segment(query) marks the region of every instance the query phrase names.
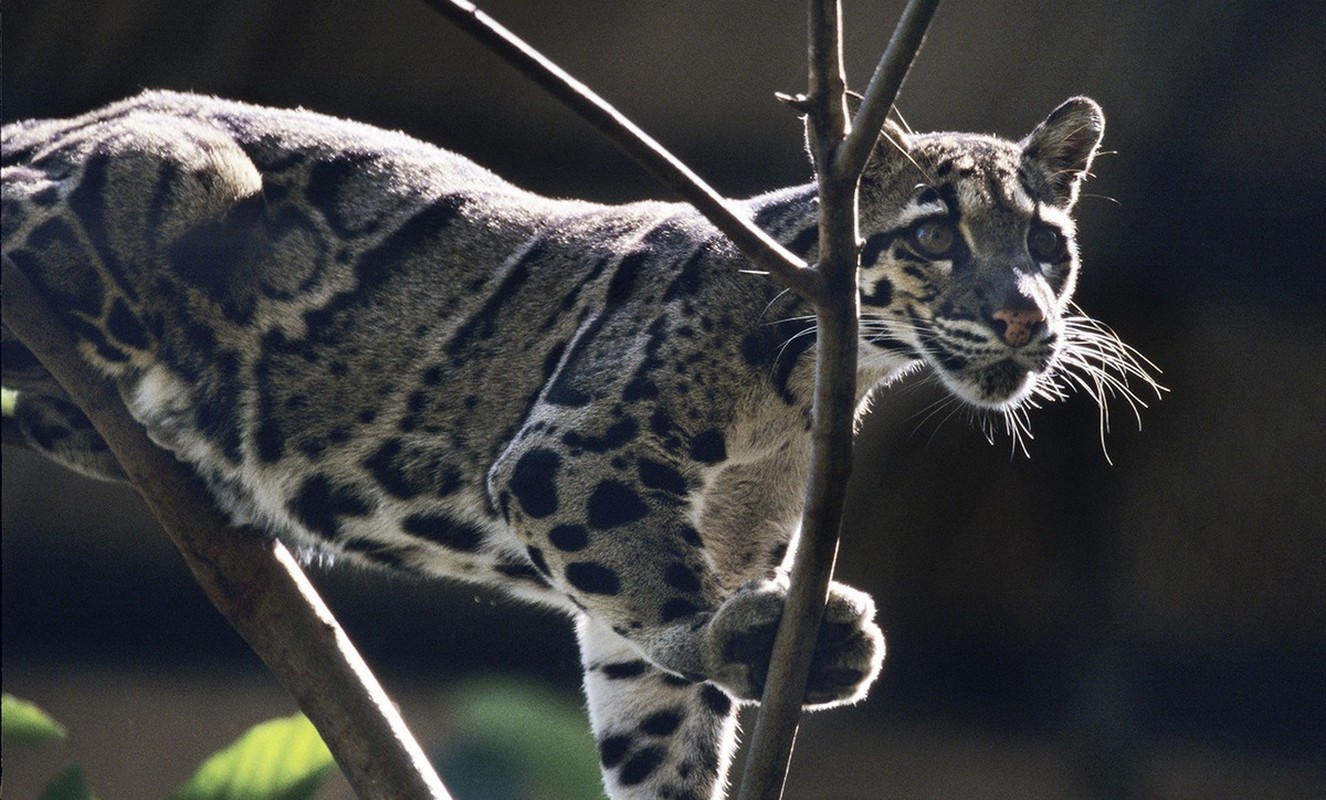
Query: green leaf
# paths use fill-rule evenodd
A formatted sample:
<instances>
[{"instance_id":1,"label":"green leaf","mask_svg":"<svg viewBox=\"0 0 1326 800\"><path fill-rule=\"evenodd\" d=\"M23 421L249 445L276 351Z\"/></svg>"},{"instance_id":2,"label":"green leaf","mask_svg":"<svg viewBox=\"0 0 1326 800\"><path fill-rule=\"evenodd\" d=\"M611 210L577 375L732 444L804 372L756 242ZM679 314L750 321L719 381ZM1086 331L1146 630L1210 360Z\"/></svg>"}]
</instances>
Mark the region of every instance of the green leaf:
<instances>
[{"instance_id":1,"label":"green leaf","mask_svg":"<svg viewBox=\"0 0 1326 800\"><path fill-rule=\"evenodd\" d=\"M455 692L457 727L463 737L445 757L451 762L440 765L448 782L447 786L459 795L483 796L477 789L500 779L519 788L512 790L513 796L530 796L560 800L580 800L604 797L598 763L598 753L578 701L536 685L499 677L471 682Z\"/></svg>"},{"instance_id":2,"label":"green leaf","mask_svg":"<svg viewBox=\"0 0 1326 800\"><path fill-rule=\"evenodd\" d=\"M5 746L14 745L39 745L54 741L63 741L67 735L65 729L37 706L30 702L18 699L5 692L0 698L0 740Z\"/></svg>"},{"instance_id":3,"label":"green leaf","mask_svg":"<svg viewBox=\"0 0 1326 800\"><path fill-rule=\"evenodd\" d=\"M313 796L333 767L332 755L312 725L301 713L290 717L271 720L254 726L234 743L206 760L195 775L172 794L172 800L304 800Z\"/></svg>"},{"instance_id":4,"label":"green leaf","mask_svg":"<svg viewBox=\"0 0 1326 800\"><path fill-rule=\"evenodd\" d=\"M71 765L50 782L43 791L37 800L95 800L95 796L87 785L81 766Z\"/></svg>"}]
</instances>

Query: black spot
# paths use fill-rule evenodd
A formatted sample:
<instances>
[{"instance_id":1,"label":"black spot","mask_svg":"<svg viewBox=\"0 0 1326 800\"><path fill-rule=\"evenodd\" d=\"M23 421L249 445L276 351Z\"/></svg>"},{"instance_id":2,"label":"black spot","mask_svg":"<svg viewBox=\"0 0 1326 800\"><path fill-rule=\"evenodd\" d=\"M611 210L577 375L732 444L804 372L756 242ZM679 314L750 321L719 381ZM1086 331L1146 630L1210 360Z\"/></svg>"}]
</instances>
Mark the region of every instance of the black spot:
<instances>
[{"instance_id":1,"label":"black spot","mask_svg":"<svg viewBox=\"0 0 1326 800\"><path fill-rule=\"evenodd\" d=\"M860 263L863 268L868 268L876 263L884 251L888 249L902 232L898 229L874 234L868 237L863 246L860 253Z\"/></svg>"},{"instance_id":2,"label":"black spot","mask_svg":"<svg viewBox=\"0 0 1326 800\"><path fill-rule=\"evenodd\" d=\"M550 530L548 535L551 543L560 550L568 552L574 552L585 548L589 542L588 532L583 526L565 524L556 526Z\"/></svg>"},{"instance_id":3,"label":"black spot","mask_svg":"<svg viewBox=\"0 0 1326 800\"><path fill-rule=\"evenodd\" d=\"M526 552L535 569L540 573L546 576L551 576L551 571L543 554L539 548L532 546L527 546Z\"/></svg>"},{"instance_id":4,"label":"black spot","mask_svg":"<svg viewBox=\"0 0 1326 800\"><path fill-rule=\"evenodd\" d=\"M721 431L714 429L709 429L698 434L692 439L690 453L693 458L707 464L714 464L725 460L727 456L724 437Z\"/></svg>"},{"instance_id":5,"label":"black spot","mask_svg":"<svg viewBox=\"0 0 1326 800\"><path fill-rule=\"evenodd\" d=\"M703 269L709 254L707 248L702 246L689 256L665 291L663 298L664 302L698 294L702 286Z\"/></svg>"},{"instance_id":6,"label":"black spot","mask_svg":"<svg viewBox=\"0 0 1326 800\"><path fill-rule=\"evenodd\" d=\"M820 234L818 225L811 225L799 232L788 244L788 249L800 257L804 258L809 254L810 250L818 244L819 234Z\"/></svg>"},{"instance_id":7,"label":"black spot","mask_svg":"<svg viewBox=\"0 0 1326 800\"><path fill-rule=\"evenodd\" d=\"M619 734L606 737L599 742L599 753L600 761L604 768L612 768L620 763L630 749L634 741L632 736Z\"/></svg>"},{"instance_id":8,"label":"black spot","mask_svg":"<svg viewBox=\"0 0 1326 800\"><path fill-rule=\"evenodd\" d=\"M195 423L202 432L211 439L220 443L225 457L234 464L241 460L241 439L238 422L238 384L232 381L224 383L214 391L202 394L194 411Z\"/></svg>"},{"instance_id":9,"label":"black spot","mask_svg":"<svg viewBox=\"0 0 1326 800\"><path fill-rule=\"evenodd\" d=\"M588 523L593 529L604 530L636 522L647 515L648 509L641 497L630 487L618 481L604 480L596 486L588 501Z\"/></svg>"},{"instance_id":10,"label":"black spot","mask_svg":"<svg viewBox=\"0 0 1326 800\"><path fill-rule=\"evenodd\" d=\"M675 427L671 417L663 408L656 409L650 420L650 428L653 433L661 437L670 437L675 432Z\"/></svg>"},{"instance_id":11,"label":"black spot","mask_svg":"<svg viewBox=\"0 0 1326 800\"><path fill-rule=\"evenodd\" d=\"M641 458L637 466L638 474L643 485L650 488L681 496L687 492L687 482L680 472L668 465L646 458Z\"/></svg>"},{"instance_id":12,"label":"black spot","mask_svg":"<svg viewBox=\"0 0 1326 800\"><path fill-rule=\"evenodd\" d=\"M868 304L879 307L887 307L892 301L892 297L893 289L891 281L886 278L881 278L875 284L872 290L869 294L864 295L864 299Z\"/></svg>"},{"instance_id":13,"label":"black spot","mask_svg":"<svg viewBox=\"0 0 1326 800\"><path fill-rule=\"evenodd\" d=\"M575 562L568 565L565 570L566 578L571 585L584 592L612 596L620 593L620 578L614 570L599 564L591 562Z\"/></svg>"},{"instance_id":14,"label":"black spot","mask_svg":"<svg viewBox=\"0 0 1326 800\"><path fill-rule=\"evenodd\" d=\"M109 362L116 363L121 363L129 360L129 355L110 343L105 337L101 329L80 318L72 316L65 316L65 322L76 335L92 344L100 357Z\"/></svg>"},{"instance_id":15,"label":"black spot","mask_svg":"<svg viewBox=\"0 0 1326 800\"><path fill-rule=\"evenodd\" d=\"M684 540L689 544L696 547L703 547L703 542L698 531L693 527L688 525L683 527L680 532Z\"/></svg>"},{"instance_id":16,"label":"black spot","mask_svg":"<svg viewBox=\"0 0 1326 800\"><path fill-rule=\"evenodd\" d=\"M534 518L546 517L557 511L559 505L555 481L562 460L556 452L546 449L534 449L523 454L513 469L510 481L510 489L517 499L525 513Z\"/></svg>"},{"instance_id":17,"label":"black spot","mask_svg":"<svg viewBox=\"0 0 1326 800\"><path fill-rule=\"evenodd\" d=\"M641 374L636 374L625 388L622 396L624 401L631 402L654 399L658 397L659 393L657 385L650 379Z\"/></svg>"},{"instance_id":18,"label":"black spot","mask_svg":"<svg viewBox=\"0 0 1326 800\"><path fill-rule=\"evenodd\" d=\"M483 531L472 525L443 514L420 513L407 516L402 522L402 528L405 532L458 551L473 552L479 549L486 537Z\"/></svg>"},{"instance_id":19,"label":"black spot","mask_svg":"<svg viewBox=\"0 0 1326 800\"><path fill-rule=\"evenodd\" d=\"M619 782L626 787L638 784L647 779L658 767L663 762L666 751L660 746L648 746L640 749L623 764L618 775Z\"/></svg>"},{"instance_id":20,"label":"black spot","mask_svg":"<svg viewBox=\"0 0 1326 800\"><path fill-rule=\"evenodd\" d=\"M700 688L700 698L706 708L717 716L726 716L732 709L732 700L727 694L711 684L706 684Z\"/></svg>"},{"instance_id":21,"label":"black spot","mask_svg":"<svg viewBox=\"0 0 1326 800\"><path fill-rule=\"evenodd\" d=\"M287 503L288 510L310 531L331 538L339 534L338 518L348 516L366 516L372 509L369 498L365 497L354 487L334 484L324 475L316 474L306 480L296 496Z\"/></svg>"},{"instance_id":22,"label":"black spot","mask_svg":"<svg viewBox=\"0 0 1326 800\"><path fill-rule=\"evenodd\" d=\"M596 453L601 453L619 448L635 438L638 431L638 424L629 416L613 424L599 437L583 436L575 431L567 432L563 437L564 443L571 447L580 448Z\"/></svg>"},{"instance_id":23,"label":"black spot","mask_svg":"<svg viewBox=\"0 0 1326 800\"><path fill-rule=\"evenodd\" d=\"M677 562L668 566L664 575L665 582L673 588L683 592L698 592L701 588L701 583L695 572L684 564Z\"/></svg>"},{"instance_id":24,"label":"black spot","mask_svg":"<svg viewBox=\"0 0 1326 800\"><path fill-rule=\"evenodd\" d=\"M420 493L421 488L408 480L399 459L403 446L401 439L392 438L388 440L372 454L364 459L362 464L378 484L392 496L402 499L408 499Z\"/></svg>"},{"instance_id":25,"label":"black spot","mask_svg":"<svg viewBox=\"0 0 1326 800\"><path fill-rule=\"evenodd\" d=\"M679 726L682 720L682 713L676 710L654 712L640 722L639 728L645 734L653 736L665 736L674 732Z\"/></svg>"},{"instance_id":26,"label":"black spot","mask_svg":"<svg viewBox=\"0 0 1326 800\"><path fill-rule=\"evenodd\" d=\"M606 664L601 669L607 679L614 680L634 678L644 674L650 668L646 661L639 660Z\"/></svg>"},{"instance_id":27,"label":"black spot","mask_svg":"<svg viewBox=\"0 0 1326 800\"><path fill-rule=\"evenodd\" d=\"M680 598L674 598L665 602L660 610L660 622L667 623L700 612L702 608L691 602Z\"/></svg>"},{"instance_id":28,"label":"black spot","mask_svg":"<svg viewBox=\"0 0 1326 800\"><path fill-rule=\"evenodd\" d=\"M43 207L48 207L56 204L60 198L60 192L57 186L51 185L31 195L30 199L35 205Z\"/></svg>"},{"instance_id":29,"label":"black spot","mask_svg":"<svg viewBox=\"0 0 1326 800\"><path fill-rule=\"evenodd\" d=\"M367 559L390 569L401 571L409 570L410 566L403 556L408 550L389 543L365 539L344 539L337 543L345 550L359 555Z\"/></svg>"},{"instance_id":30,"label":"black spot","mask_svg":"<svg viewBox=\"0 0 1326 800\"><path fill-rule=\"evenodd\" d=\"M502 561L494 566L495 571L509 579L529 581L538 585L546 587L550 585L548 580L537 572L529 562Z\"/></svg>"},{"instance_id":31,"label":"black spot","mask_svg":"<svg viewBox=\"0 0 1326 800\"><path fill-rule=\"evenodd\" d=\"M113 302L110 312L107 318L107 324L110 334L120 342L133 348L141 350L146 348L149 343L147 332L142 323L129 309L122 298L116 298Z\"/></svg>"},{"instance_id":32,"label":"black spot","mask_svg":"<svg viewBox=\"0 0 1326 800\"><path fill-rule=\"evenodd\" d=\"M255 436L259 457L263 462L272 463L278 461L283 457L285 448L285 436L279 425L272 416L263 417Z\"/></svg>"},{"instance_id":33,"label":"black spot","mask_svg":"<svg viewBox=\"0 0 1326 800\"><path fill-rule=\"evenodd\" d=\"M671 687L680 688L689 687L694 685L695 681L683 676L668 673L664 673L660 676L663 683Z\"/></svg>"}]
</instances>

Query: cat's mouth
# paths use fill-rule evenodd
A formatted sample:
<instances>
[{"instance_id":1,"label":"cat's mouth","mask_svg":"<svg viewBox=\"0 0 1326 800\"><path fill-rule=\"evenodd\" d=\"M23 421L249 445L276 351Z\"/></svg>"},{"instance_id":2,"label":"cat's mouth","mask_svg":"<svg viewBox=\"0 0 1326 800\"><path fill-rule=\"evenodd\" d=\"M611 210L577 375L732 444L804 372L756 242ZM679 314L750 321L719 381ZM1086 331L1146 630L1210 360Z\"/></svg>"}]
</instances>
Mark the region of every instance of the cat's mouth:
<instances>
[{"instance_id":1,"label":"cat's mouth","mask_svg":"<svg viewBox=\"0 0 1326 800\"><path fill-rule=\"evenodd\" d=\"M1048 369L1052 360L1052 353L1047 351L1044 357L1036 357L1020 352L1001 358L977 360L954 353L931 359L931 365L946 387L960 399L977 406L999 410L1017 406L1032 392L1041 375Z\"/></svg>"}]
</instances>

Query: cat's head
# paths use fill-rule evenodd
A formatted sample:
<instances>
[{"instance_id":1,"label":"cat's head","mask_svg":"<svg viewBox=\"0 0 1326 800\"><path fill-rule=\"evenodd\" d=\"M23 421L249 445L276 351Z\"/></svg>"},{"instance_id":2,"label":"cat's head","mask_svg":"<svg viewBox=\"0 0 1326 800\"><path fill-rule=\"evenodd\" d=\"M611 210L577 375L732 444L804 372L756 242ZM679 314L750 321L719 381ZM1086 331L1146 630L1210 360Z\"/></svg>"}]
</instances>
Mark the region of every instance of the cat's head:
<instances>
[{"instance_id":1,"label":"cat's head","mask_svg":"<svg viewBox=\"0 0 1326 800\"><path fill-rule=\"evenodd\" d=\"M1071 210L1103 136L1104 118L1099 105L1080 96L1064 102L1020 142L983 135L946 133L910 134L890 122L878 141L860 187L862 247L860 274L863 358L895 359L901 353L929 365L953 394L979 407L1003 409L1019 406L1054 371L1069 338L1066 326L1079 263Z\"/></svg>"}]
</instances>

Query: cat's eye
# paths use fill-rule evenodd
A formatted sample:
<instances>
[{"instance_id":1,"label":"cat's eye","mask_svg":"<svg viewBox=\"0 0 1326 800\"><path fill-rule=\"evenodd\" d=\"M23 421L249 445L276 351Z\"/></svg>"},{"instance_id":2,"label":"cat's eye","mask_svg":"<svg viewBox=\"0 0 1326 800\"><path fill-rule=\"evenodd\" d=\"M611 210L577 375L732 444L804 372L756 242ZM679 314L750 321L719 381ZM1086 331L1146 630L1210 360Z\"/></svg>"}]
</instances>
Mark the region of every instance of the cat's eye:
<instances>
[{"instance_id":1,"label":"cat's eye","mask_svg":"<svg viewBox=\"0 0 1326 800\"><path fill-rule=\"evenodd\" d=\"M958 235L952 223L947 220L939 219L923 221L913 229L911 238L914 245L921 254L933 258L937 258L947 255L956 242Z\"/></svg>"},{"instance_id":2,"label":"cat's eye","mask_svg":"<svg viewBox=\"0 0 1326 800\"><path fill-rule=\"evenodd\" d=\"M1066 239L1058 230L1045 224L1037 223L1032 226L1027 235L1027 245L1029 253L1036 261L1046 263L1056 263L1063 260L1066 256Z\"/></svg>"}]
</instances>

